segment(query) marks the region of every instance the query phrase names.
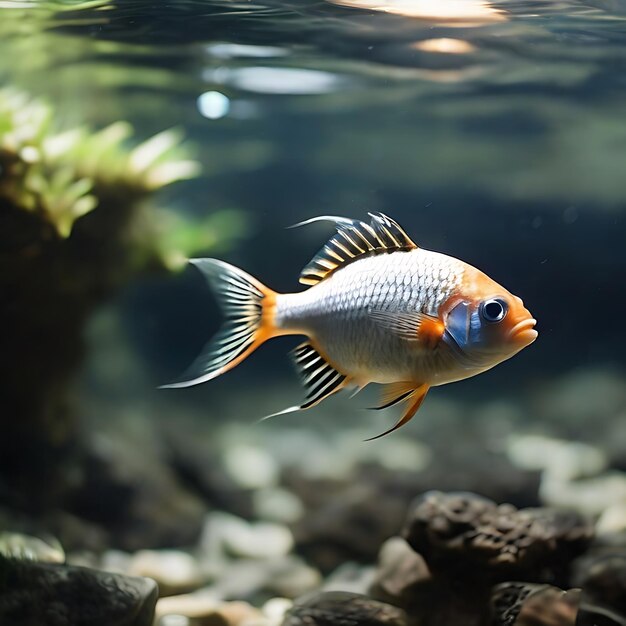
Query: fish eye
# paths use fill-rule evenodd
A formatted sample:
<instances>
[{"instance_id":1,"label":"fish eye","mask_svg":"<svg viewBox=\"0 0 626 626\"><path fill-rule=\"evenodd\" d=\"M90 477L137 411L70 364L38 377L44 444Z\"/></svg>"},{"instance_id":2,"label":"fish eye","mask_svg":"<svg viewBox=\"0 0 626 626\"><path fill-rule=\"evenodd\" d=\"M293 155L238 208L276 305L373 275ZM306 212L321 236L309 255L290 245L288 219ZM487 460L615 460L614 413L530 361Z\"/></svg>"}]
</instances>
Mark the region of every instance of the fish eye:
<instances>
[{"instance_id":1,"label":"fish eye","mask_svg":"<svg viewBox=\"0 0 626 626\"><path fill-rule=\"evenodd\" d=\"M502 321L505 317L508 311L508 305L503 299L497 298L493 298L482 302L480 306L480 315L486 322L493 323Z\"/></svg>"}]
</instances>

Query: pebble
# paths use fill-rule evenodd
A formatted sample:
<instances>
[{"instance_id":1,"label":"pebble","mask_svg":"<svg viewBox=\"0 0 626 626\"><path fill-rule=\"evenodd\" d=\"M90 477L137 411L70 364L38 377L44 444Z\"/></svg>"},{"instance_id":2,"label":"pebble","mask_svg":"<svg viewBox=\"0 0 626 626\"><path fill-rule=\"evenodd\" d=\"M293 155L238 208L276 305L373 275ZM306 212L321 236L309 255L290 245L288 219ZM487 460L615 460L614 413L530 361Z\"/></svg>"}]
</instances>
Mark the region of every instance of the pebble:
<instances>
[{"instance_id":1,"label":"pebble","mask_svg":"<svg viewBox=\"0 0 626 626\"><path fill-rule=\"evenodd\" d=\"M315 569L305 563L301 558L294 555L288 555L283 557L265 560L251 559L240 559L223 563L212 585L203 589L203 594L212 597L215 601L242 599L256 602L259 598L270 594L294 598L319 587L322 581L320 573Z\"/></svg>"},{"instance_id":2,"label":"pebble","mask_svg":"<svg viewBox=\"0 0 626 626\"><path fill-rule=\"evenodd\" d=\"M61 545L58 540L51 538L45 541L41 538L19 533L7 532L0 532L0 555L10 558L24 559L43 562L58 563L63 563L65 560L65 554Z\"/></svg>"},{"instance_id":3,"label":"pebble","mask_svg":"<svg viewBox=\"0 0 626 626\"><path fill-rule=\"evenodd\" d=\"M294 539L290 530L284 525L268 522L250 522L230 514L221 512L213 512L208 515L205 521L201 541L201 548L207 558L221 559L226 554L239 557L265 559L275 558L284 556L290 552L294 545Z\"/></svg>"},{"instance_id":4,"label":"pebble","mask_svg":"<svg viewBox=\"0 0 626 626\"><path fill-rule=\"evenodd\" d=\"M252 497L254 512L257 517L263 520L286 524L293 523L301 519L305 512L303 503L299 497L292 492L282 487L266 487L266 488L255 490Z\"/></svg>"},{"instance_id":5,"label":"pebble","mask_svg":"<svg viewBox=\"0 0 626 626\"><path fill-rule=\"evenodd\" d=\"M273 486L277 484L279 476L279 468L278 464L268 451L260 447L244 444L234 444L226 449L223 458L224 469L236 483L243 488L256 489Z\"/></svg>"},{"instance_id":6,"label":"pebble","mask_svg":"<svg viewBox=\"0 0 626 626\"><path fill-rule=\"evenodd\" d=\"M293 599L318 588L323 582L321 574L316 568L312 567L299 557L292 555L288 555L282 559L268 563L268 582L267 587L277 594Z\"/></svg>"},{"instance_id":7,"label":"pebble","mask_svg":"<svg viewBox=\"0 0 626 626\"><path fill-rule=\"evenodd\" d=\"M596 535L600 536L619 533L626 533L626 500L611 505L603 511L596 523Z\"/></svg>"},{"instance_id":8,"label":"pebble","mask_svg":"<svg viewBox=\"0 0 626 626\"><path fill-rule=\"evenodd\" d=\"M575 510L582 514L593 516L600 515L610 506L617 502L626 502L626 472L610 471L596 477L583 479L575 481L565 481L558 479L552 479L549 474L543 477L540 488L540 494L542 501L551 506Z\"/></svg>"},{"instance_id":9,"label":"pebble","mask_svg":"<svg viewBox=\"0 0 626 626\"><path fill-rule=\"evenodd\" d=\"M608 461L605 454L595 446L579 442L562 440L538 435L514 435L508 438L507 447L507 453L512 462L519 467L530 470L542 470L549 474L551 480L569 481L598 474L607 467Z\"/></svg>"},{"instance_id":10,"label":"pebble","mask_svg":"<svg viewBox=\"0 0 626 626\"><path fill-rule=\"evenodd\" d=\"M198 593L173 596L159 599L156 606L155 619L155 626L197 626L242 626L247 622L262 619L262 612L247 603L239 601L229 602L219 602L208 596Z\"/></svg>"},{"instance_id":11,"label":"pebble","mask_svg":"<svg viewBox=\"0 0 626 626\"><path fill-rule=\"evenodd\" d=\"M293 602L291 599L280 597L274 597L264 603L264 605L260 608L264 616L268 621L268 626L279 626L289 609L293 606Z\"/></svg>"},{"instance_id":12,"label":"pebble","mask_svg":"<svg viewBox=\"0 0 626 626\"><path fill-rule=\"evenodd\" d=\"M154 579L159 585L160 594L164 596L182 593L196 589L203 584L204 578L196 561L190 554L177 550L141 550L133 555L127 565L126 573L130 575L148 577Z\"/></svg>"},{"instance_id":13,"label":"pebble","mask_svg":"<svg viewBox=\"0 0 626 626\"><path fill-rule=\"evenodd\" d=\"M102 554L100 566L102 569L114 573L127 573L132 557L132 555L126 552L119 550L108 550Z\"/></svg>"}]
</instances>

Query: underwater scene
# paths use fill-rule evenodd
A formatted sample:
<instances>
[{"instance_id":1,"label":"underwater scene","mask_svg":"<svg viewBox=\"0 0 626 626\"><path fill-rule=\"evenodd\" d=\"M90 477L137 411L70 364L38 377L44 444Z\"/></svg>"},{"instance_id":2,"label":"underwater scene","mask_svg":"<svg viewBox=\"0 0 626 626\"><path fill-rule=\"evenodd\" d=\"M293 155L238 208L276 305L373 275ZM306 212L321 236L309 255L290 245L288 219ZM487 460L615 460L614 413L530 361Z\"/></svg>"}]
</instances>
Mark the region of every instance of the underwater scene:
<instances>
[{"instance_id":1,"label":"underwater scene","mask_svg":"<svg viewBox=\"0 0 626 626\"><path fill-rule=\"evenodd\" d=\"M626 626L626 2L622 0L315 0L0 0L0 313L2 369L0 420L0 626Z\"/></svg>"}]
</instances>

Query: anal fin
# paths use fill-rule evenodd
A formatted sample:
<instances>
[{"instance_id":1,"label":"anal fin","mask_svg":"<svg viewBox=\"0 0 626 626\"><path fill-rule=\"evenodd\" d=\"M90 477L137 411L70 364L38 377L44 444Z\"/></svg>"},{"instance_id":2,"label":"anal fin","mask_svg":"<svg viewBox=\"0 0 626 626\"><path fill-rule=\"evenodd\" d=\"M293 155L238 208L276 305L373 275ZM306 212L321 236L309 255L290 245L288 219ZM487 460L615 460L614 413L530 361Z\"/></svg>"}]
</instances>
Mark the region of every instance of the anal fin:
<instances>
[{"instance_id":1,"label":"anal fin","mask_svg":"<svg viewBox=\"0 0 626 626\"><path fill-rule=\"evenodd\" d=\"M341 390L350 383L349 377L335 369L310 342L305 342L293 350L291 354L293 361L307 392L304 403L298 408L307 409L316 405L326 398Z\"/></svg>"},{"instance_id":2,"label":"anal fin","mask_svg":"<svg viewBox=\"0 0 626 626\"><path fill-rule=\"evenodd\" d=\"M371 441L385 436L398 429L410 421L420 407L429 389L429 385L425 384L420 385L412 390L407 390L407 383L393 383L385 387L396 387L388 390L391 394L392 390L395 395L383 405L376 408L385 408L399 402L407 402L408 406L401 418L396 423L393 427L377 436L366 439L366 441ZM383 397L383 402L385 398L385 391Z\"/></svg>"},{"instance_id":3,"label":"anal fin","mask_svg":"<svg viewBox=\"0 0 626 626\"><path fill-rule=\"evenodd\" d=\"M413 394L415 390L415 384L410 382L395 382L382 385L381 400L381 405L371 408L374 410L380 410L388 408L408 398L408 396Z\"/></svg>"}]
</instances>

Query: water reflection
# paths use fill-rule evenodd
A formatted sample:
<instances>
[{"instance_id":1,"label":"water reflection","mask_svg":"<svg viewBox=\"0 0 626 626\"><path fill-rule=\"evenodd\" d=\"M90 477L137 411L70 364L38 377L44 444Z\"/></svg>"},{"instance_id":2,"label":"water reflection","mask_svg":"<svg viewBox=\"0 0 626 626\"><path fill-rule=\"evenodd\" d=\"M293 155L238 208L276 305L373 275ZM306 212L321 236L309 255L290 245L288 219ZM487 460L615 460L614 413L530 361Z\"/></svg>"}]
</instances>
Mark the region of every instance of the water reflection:
<instances>
[{"instance_id":1,"label":"water reflection","mask_svg":"<svg viewBox=\"0 0 626 626\"><path fill-rule=\"evenodd\" d=\"M476 0L331 0L337 4L367 9L406 16L445 24L449 26L476 26L496 22L501 22L507 19L503 11L495 8L488 2Z\"/></svg>"},{"instance_id":2,"label":"water reflection","mask_svg":"<svg viewBox=\"0 0 626 626\"><path fill-rule=\"evenodd\" d=\"M212 70L207 70L202 74L205 81L219 84L232 86L249 92L265 94L282 95L310 95L331 93L342 87L345 81L338 75L325 71L300 68L272 67L257 66L236 68L222 67Z\"/></svg>"},{"instance_id":3,"label":"water reflection","mask_svg":"<svg viewBox=\"0 0 626 626\"><path fill-rule=\"evenodd\" d=\"M269 58L280 57L288 55L288 51L282 48L274 46L247 45L234 43L222 42L208 45L206 49L210 56L217 59L252 58Z\"/></svg>"},{"instance_id":4,"label":"water reflection","mask_svg":"<svg viewBox=\"0 0 626 626\"><path fill-rule=\"evenodd\" d=\"M449 38L439 38L435 39L429 39L417 42L416 42L409 47L422 51L445 54L467 54L475 51L476 47L472 44L464 40Z\"/></svg>"}]
</instances>

